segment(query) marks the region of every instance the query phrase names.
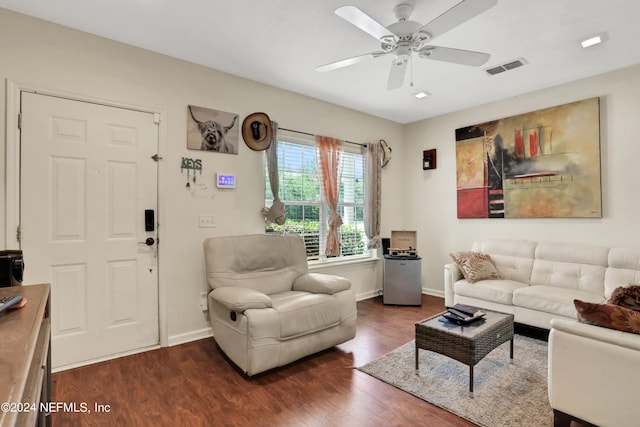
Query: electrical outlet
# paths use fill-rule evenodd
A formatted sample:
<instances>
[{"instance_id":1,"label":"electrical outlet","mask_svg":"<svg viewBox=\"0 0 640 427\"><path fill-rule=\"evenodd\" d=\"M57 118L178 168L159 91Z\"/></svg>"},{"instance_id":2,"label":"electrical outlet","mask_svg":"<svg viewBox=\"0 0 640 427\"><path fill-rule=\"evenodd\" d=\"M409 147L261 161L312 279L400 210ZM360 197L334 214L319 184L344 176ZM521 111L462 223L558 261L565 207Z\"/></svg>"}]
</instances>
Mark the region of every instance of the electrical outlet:
<instances>
[{"instance_id":1,"label":"electrical outlet","mask_svg":"<svg viewBox=\"0 0 640 427\"><path fill-rule=\"evenodd\" d=\"M207 300L208 296L207 292L201 292L200 297L200 307L203 312L206 311L208 311L208 304Z\"/></svg>"},{"instance_id":2,"label":"electrical outlet","mask_svg":"<svg viewBox=\"0 0 640 427\"><path fill-rule=\"evenodd\" d=\"M215 216L211 214L200 214L199 221L199 227L202 228L215 228L216 226L215 220Z\"/></svg>"}]
</instances>

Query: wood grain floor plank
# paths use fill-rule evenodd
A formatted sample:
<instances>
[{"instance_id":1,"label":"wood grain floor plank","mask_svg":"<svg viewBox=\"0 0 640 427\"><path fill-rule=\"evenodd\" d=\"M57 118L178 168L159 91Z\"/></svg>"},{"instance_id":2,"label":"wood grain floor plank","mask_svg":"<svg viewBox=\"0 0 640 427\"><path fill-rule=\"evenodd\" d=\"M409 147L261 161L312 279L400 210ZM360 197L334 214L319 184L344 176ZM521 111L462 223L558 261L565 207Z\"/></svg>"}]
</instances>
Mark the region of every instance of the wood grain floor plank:
<instances>
[{"instance_id":1,"label":"wood grain floor plank","mask_svg":"<svg viewBox=\"0 0 640 427\"><path fill-rule=\"evenodd\" d=\"M389 426L466 427L475 425L353 368L377 358L414 338L414 323L444 309L443 299L424 295L421 307L384 306L380 297L358 302L358 326L356 339L291 364L250 378L245 376L224 356L213 338L147 352L53 374L53 401L87 402L91 409L95 403L109 406L109 413L81 413L59 412L52 415L53 426L282 426Z\"/></svg>"}]
</instances>

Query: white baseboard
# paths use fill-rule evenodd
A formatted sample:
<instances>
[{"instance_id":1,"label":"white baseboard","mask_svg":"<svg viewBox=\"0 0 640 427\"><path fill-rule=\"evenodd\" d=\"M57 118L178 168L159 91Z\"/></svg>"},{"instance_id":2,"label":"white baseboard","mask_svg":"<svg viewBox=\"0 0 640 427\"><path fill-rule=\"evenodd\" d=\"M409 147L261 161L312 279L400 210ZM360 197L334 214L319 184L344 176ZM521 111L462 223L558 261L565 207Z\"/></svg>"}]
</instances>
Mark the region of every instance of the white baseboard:
<instances>
[{"instance_id":1,"label":"white baseboard","mask_svg":"<svg viewBox=\"0 0 640 427\"><path fill-rule=\"evenodd\" d=\"M359 301L376 297L382 294L382 290L380 289L375 289L377 290L373 290L361 293L356 294L356 301Z\"/></svg>"},{"instance_id":2,"label":"white baseboard","mask_svg":"<svg viewBox=\"0 0 640 427\"><path fill-rule=\"evenodd\" d=\"M422 293L428 295L444 298L444 291L437 290L426 288L422 288Z\"/></svg>"},{"instance_id":3,"label":"white baseboard","mask_svg":"<svg viewBox=\"0 0 640 427\"><path fill-rule=\"evenodd\" d=\"M362 293L356 294L356 300L359 301L379 296L383 294L383 289L378 289L376 290L369 291ZM422 288L422 294L424 294L444 298L444 291L435 290L427 288Z\"/></svg>"},{"instance_id":4,"label":"white baseboard","mask_svg":"<svg viewBox=\"0 0 640 427\"><path fill-rule=\"evenodd\" d=\"M168 337L168 345L169 347L186 343L206 338L212 337L213 335L211 327L207 327L202 329Z\"/></svg>"},{"instance_id":5,"label":"white baseboard","mask_svg":"<svg viewBox=\"0 0 640 427\"><path fill-rule=\"evenodd\" d=\"M52 373L55 373L67 370L89 365L110 360L122 357L141 353L161 348L161 345L153 345L151 346L139 348L124 352L108 355L93 359L78 362L62 366L52 367Z\"/></svg>"}]
</instances>

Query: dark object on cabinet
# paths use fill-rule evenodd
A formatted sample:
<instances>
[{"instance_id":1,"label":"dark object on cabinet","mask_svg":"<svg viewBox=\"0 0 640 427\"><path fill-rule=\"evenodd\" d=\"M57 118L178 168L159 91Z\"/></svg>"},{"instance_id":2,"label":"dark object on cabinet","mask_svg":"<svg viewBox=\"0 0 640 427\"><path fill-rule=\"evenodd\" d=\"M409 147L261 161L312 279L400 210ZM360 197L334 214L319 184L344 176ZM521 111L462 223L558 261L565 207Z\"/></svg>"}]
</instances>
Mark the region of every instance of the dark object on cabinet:
<instances>
[{"instance_id":1,"label":"dark object on cabinet","mask_svg":"<svg viewBox=\"0 0 640 427\"><path fill-rule=\"evenodd\" d=\"M22 280L24 268L22 250L2 250L0 253L0 287L20 286L22 284Z\"/></svg>"}]
</instances>

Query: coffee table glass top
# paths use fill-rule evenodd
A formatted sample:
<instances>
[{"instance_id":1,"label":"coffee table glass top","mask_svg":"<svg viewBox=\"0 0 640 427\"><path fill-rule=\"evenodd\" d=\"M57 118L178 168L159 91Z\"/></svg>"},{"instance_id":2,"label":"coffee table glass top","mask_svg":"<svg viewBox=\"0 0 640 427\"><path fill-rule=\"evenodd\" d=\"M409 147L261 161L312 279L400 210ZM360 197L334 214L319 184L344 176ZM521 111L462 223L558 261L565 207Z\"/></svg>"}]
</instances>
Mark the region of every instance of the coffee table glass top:
<instances>
[{"instance_id":1,"label":"coffee table glass top","mask_svg":"<svg viewBox=\"0 0 640 427\"><path fill-rule=\"evenodd\" d=\"M440 321L439 319L445 312L424 320L417 323L423 326L438 330L445 331L450 334L455 334L467 338L472 338L483 333L484 332L493 325L513 315L486 310L482 309L487 314L481 319L466 325L458 325L454 323Z\"/></svg>"}]
</instances>

